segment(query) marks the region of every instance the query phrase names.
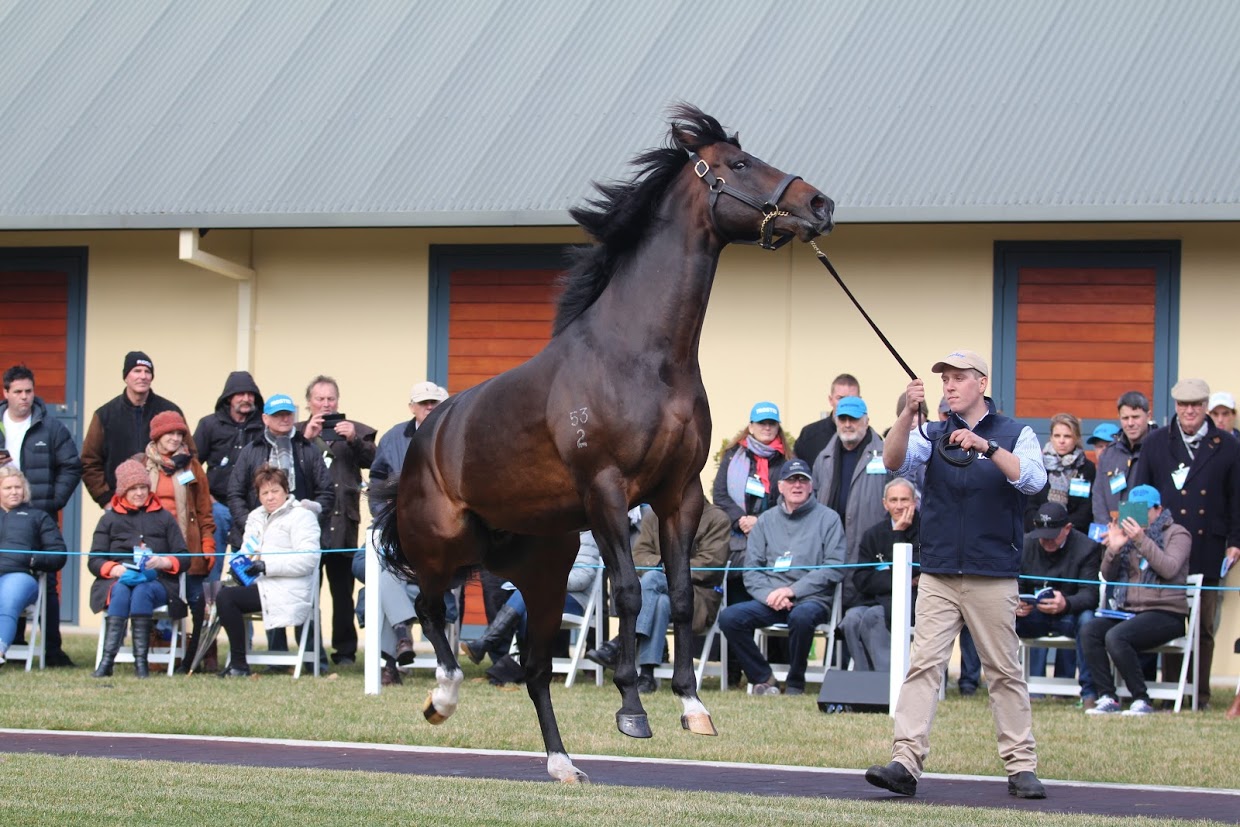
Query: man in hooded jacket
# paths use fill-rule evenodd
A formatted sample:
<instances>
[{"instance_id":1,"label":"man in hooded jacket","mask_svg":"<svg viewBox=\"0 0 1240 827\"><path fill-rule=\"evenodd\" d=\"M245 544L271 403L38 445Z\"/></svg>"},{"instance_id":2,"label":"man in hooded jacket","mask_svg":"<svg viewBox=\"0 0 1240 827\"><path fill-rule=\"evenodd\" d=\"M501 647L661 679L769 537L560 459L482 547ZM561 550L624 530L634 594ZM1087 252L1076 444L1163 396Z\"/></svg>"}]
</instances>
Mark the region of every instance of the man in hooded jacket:
<instances>
[{"instance_id":1,"label":"man in hooded jacket","mask_svg":"<svg viewBox=\"0 0 1240 827\"><path fill-rule=\"evenodd\" d=\"M227 376L223 390L217 400L214 412L200 419L193 435L203 465L206 470L212 501L212 511L215 524L216 549L222 551L227 546L232 524L232 516L227 504L229 478L242 448L262 435L263 427L261 412L264 401L261 393L251 374L246 371L234 371Z\"/></svg>"}]
</instances>

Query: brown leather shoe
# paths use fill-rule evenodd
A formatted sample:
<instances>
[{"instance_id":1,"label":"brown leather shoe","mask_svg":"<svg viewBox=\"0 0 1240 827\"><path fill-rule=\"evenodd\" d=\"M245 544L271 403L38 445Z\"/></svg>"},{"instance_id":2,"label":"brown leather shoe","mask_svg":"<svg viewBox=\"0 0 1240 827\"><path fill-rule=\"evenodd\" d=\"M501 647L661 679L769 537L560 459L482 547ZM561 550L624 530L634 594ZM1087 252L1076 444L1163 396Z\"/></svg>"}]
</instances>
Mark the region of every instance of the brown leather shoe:
<instances>
[{"instance_id":1,"label":"brown leather shoe","mask_svg":"<svg viewBox=\"0 0 1240 827\"><path fill-rule=\"evenodd\" d=\"M1237 694L1236 698L1235 698L1227 711L1224 716L1228 719L1235 719L1240 718L1240 694Z\"/></svg>"},{"instance_id":2,"label":"brown leather shoe","mask_svg":"<svg viewBox=\"0 0 1240 827\"><path fill-rule=\"evenodd\" d=\"M381 686L388 686L399 685L403 682L399 672L394 663L388 663L382 667L381 674Z\"/></svg>"}]
</instances>

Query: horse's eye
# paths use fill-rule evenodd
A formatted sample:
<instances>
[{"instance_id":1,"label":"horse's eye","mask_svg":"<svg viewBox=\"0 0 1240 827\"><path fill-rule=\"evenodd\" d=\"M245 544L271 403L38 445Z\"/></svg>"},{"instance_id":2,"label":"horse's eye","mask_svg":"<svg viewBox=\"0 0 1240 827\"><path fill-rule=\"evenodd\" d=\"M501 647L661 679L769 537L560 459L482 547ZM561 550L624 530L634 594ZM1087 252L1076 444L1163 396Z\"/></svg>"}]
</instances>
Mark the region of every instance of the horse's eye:
<instances>
[{"instance_id":1,"label":"horse's eye","mask_svg":"<svg viewBox=\"0 0 1240 827\"><path fill-rule=\"evenodd\" d=\"M748 166L748 162L742 159L733 162L730 166L732 170L738 171L746 169Z\"/></svg>"}]
</instances>

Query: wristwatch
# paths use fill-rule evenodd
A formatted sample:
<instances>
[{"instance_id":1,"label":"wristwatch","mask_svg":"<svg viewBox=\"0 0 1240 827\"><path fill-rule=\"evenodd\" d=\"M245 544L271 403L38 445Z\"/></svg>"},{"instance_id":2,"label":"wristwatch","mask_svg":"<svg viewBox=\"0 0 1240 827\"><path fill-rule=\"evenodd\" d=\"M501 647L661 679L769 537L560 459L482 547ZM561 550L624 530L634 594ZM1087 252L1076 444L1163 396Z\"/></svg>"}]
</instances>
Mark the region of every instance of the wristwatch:
<instances>
[{"instance_id":1,"label":"wristwatch","mask_svg":"<svg viewBox=\"0 0 1240 827\"><path fill-rule=\"evenodd\" d=\"M990 458L999 450L1000 446L994 439L988 441L986 450L983 455L985 458Z\"/></svg>"}]
</instances>

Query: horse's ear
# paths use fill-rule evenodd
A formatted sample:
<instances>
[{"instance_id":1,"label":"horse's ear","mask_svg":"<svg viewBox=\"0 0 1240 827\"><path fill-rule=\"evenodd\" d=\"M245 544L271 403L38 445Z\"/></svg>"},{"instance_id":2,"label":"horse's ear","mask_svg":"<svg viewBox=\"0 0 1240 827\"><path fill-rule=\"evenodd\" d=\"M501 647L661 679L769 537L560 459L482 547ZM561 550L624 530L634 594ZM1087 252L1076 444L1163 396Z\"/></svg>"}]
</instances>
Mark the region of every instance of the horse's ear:
<instances>
[{"instance_id":1,"label":"horse's ear","mask_svg":"<svg viewBox=\"0 0 1240 827\"><path fill-rule=\"evenodd\" d=\"M699 143L697 134L680 124L673 124L671 130L671 136L677 147L686 150L691 150Z\"/></svg>"}]
</instances>

